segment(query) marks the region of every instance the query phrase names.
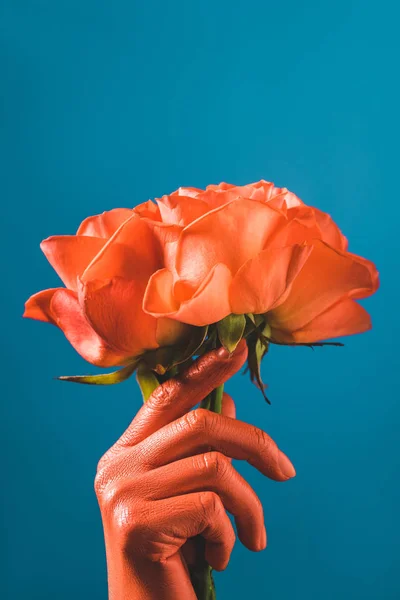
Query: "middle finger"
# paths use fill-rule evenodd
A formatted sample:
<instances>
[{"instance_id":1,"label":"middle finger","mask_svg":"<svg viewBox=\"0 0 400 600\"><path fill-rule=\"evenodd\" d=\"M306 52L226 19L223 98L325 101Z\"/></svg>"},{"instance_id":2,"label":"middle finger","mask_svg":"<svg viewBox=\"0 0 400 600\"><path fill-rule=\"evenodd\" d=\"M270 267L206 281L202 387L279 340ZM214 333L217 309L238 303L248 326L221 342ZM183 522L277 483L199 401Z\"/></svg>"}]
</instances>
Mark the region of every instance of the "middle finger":
<instances>
[{"instance_id":1,"label":"middle finger","mask_svg":"<svg viewBox=\"0 0 400 600\"><path fill-rule=\"evenodd\" d=\"M203 409L199 408L163 427L140 443L133 450L136 456L139 454L142 467L146 470L156 468L174 461L210 450L216 450L234 459L245 460L271 479L278 481L284 481L295 476L295 470L289 458L281 451L273 440L263 430L244 422Z\"/></svg>"}]
</instances>

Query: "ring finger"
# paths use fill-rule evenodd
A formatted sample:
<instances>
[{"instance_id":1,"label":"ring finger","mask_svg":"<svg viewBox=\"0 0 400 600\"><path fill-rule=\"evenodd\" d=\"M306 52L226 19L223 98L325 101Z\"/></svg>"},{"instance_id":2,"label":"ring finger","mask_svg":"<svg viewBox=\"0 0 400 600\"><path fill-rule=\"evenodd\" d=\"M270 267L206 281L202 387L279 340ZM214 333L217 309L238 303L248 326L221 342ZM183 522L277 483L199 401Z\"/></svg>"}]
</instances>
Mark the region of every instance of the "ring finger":
<instances>
[{"instance_id":1,"label":"ring finger","mask_svg":"<svg viewBox=\"0 0 400 600\"><path fill-rule=\"evenodd\" d=\"M212 491L218 494L225 508L234 516L237 528L238 537L245 546L254 551L262 550L266 544L266 536L262 505L254 490L235 469L228 458L219 452L210 452L185 458L148 472L140 477L136 485L145 491L144 497L148 500L158 500L192 492L205 491Z\"/></svg>"}]
</instances>

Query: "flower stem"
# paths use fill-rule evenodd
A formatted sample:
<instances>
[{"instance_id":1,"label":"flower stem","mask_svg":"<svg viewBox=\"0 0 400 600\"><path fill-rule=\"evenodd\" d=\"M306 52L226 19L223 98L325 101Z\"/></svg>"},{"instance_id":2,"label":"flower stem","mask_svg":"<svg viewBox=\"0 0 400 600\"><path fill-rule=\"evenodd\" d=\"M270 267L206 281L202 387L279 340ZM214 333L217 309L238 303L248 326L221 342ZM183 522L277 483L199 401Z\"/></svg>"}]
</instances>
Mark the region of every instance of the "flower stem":
<instances>
[{"instance_id":1,"label":"flower stem","mask_svg":"<svg viewBox=\"0 0 400 600\"><path fill-rule=\"evenodd\" d=\"M192 583L198 600L216 600L216 592L215 585L212 573L212 568L205 559L205 541L203 537L197 535L196 540L196 553L198 557L196 564L191 569L191 573ZM219 414L221 413L222 406L223 388L223 384L211 392L200 404L200 407Z\"/></svg>"},{"instance_id":2,"label":"flower stem","mask_svg":"<svg viewBox=\"0 0 400 600\"><path fill-rule=\"evenodd\" d=\"M222 408L222 401L224 385L222 384L212 391L211 395L211 399L210 406L209 410L218 414L221 414Z\"/></svg>"}]
</instances>

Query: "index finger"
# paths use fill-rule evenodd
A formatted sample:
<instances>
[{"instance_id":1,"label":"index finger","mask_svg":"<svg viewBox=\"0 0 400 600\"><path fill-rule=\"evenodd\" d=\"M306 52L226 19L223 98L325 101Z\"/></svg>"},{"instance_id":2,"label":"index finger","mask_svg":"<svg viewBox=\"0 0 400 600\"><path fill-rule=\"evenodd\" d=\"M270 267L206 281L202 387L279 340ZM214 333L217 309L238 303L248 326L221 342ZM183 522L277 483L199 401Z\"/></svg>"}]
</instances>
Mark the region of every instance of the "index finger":
<instances>
[{"instance_id":1,"label":"index finger","mask_svg":"<svg viewBox=\"0 0 400 600\"><path fill-rule=\"evenodd\" d=\"M245 340L241 340L234 352L230 354L223 348L213 350L198 359L184 372L158 386L136 415L131 424L118 441L117 445L130 446L138 443L159 429L182 416L202 400L217 387L225 382L242 367L247 357L247 345Z\"/></svg>"}]
</instances>

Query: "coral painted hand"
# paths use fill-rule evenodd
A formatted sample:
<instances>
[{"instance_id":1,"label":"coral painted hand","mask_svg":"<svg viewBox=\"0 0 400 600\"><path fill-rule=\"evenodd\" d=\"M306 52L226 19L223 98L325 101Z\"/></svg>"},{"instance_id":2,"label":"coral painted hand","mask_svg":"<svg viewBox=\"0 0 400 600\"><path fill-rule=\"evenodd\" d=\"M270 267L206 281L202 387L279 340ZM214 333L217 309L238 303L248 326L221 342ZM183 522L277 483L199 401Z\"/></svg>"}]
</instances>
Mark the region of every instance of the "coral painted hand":
<instances>
[{"instance_id":1,"label":"coral painted hand","mask_svg":"<svg viewBox=\"0 0 400 600\"><path fill-rule=\"evenodd\" d=\"M172 194L130 209L116 209L86 219L73 236L54 236L42 242L42 249L66 287L41 291L27 300L24 316L52 323L62 330L72 345L87 361L102 367L119 366L124 368L104 375L62 377L79 383L110 384L121 382L136 370L145 403L128 430L101 461L95 485L104 521L111 598L216 599L210 568L224 569L235 538L224 508L234 514L240 540L253 551L265 546L261 505L254 493L232 467L228 457L246 459L269 477L282 481L295 474L290 462L262 430L233 420L233 401L223 393L223 384L247 359L250 375L265 395L259 366L270 344L325 344L321 340L363 332L371 328L370 316L357 301L375 293L380 283L375 264L348 251L347 240L329 215L307 205L287 189L262 181L242 187L223 183L202 189L180 188ZM199 535L205 537L205 550L198 545ZM196 355L199 364L185 370ZM200 400L202 408L190 411Z\"/></svg>"},{"instance_id":2,"label":"coral painted hand","mask_svg":"<svg viewBox=\"0 0 400 600\"><path fill-rule=\"evenodd\" d=\"M195 562L193 537L199 535L205 539L205 558L215 570L226 569L236 537L226 511L234 515L239 539L249 550L260 551L266 547L266 538L262 505L254 491L232 466L229 458L246 460L265 475L277 481L285 481L296 474L292 464L265 432L251 425L236 420L233 400L224 393L222 415L202 409L190 410L209 393L228 379L243 365L247 354L246 344L242 341L231 358L224 349L214 350L202 357L186 371L158 387L142 407L125 433L100 461L95 485L103 520L106 544L110 600L195 600L196 596L191 582L187 565Z\"/></svg>"}]
</instances>

